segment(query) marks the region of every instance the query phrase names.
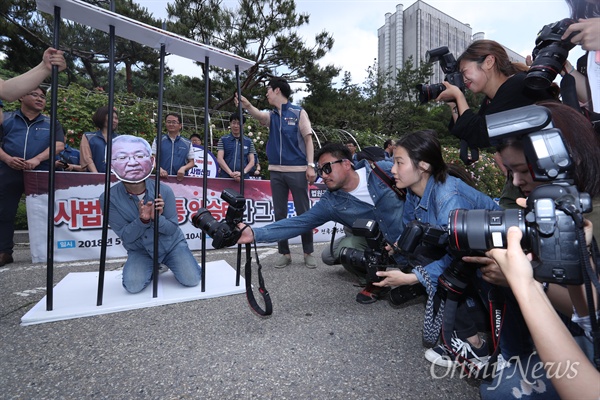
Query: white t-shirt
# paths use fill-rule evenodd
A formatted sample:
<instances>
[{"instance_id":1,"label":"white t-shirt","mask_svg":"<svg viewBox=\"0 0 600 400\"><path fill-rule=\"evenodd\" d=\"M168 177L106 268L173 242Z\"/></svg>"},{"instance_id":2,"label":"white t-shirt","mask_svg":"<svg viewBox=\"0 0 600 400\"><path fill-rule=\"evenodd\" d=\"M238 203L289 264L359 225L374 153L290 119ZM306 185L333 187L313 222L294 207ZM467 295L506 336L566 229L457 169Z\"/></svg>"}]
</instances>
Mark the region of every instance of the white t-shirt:
<instances>
[{"instance_id":1,"label":"white t-shirt","mask_svg":"<svg viewBox=\"0 0 600 400\"><path fill-rule=\"evenodd\" d=\"M367 180L366 173L366 168L361 168L355 171L359 177L359 182L358 186L354 190L349 193L361 201L374 206L374 203L368 190Z\"/></svg>"}]
</instances>

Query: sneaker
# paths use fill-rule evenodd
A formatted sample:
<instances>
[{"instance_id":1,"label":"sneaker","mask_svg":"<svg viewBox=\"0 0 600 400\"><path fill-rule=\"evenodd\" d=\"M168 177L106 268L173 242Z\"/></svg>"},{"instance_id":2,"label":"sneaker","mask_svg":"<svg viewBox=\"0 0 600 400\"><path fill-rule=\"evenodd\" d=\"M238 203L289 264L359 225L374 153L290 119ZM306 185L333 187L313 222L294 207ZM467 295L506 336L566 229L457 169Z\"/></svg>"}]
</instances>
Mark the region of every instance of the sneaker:
<instances>
[{"instance_id":1,"label":"sneaker","mask_svg":"<svg viewBox=\"0 0 600 400\"><path fill-rule=\"evenodd\" d=\"M382 298L389 292L390 288L388 287L381 287L375 286L370 283L369 282L362 291L357 294L356 299L357 302L363 304L370 304L375 302Z\"/></svg>"},{"instance_id":2,"label":"sneaker","mask_svg":"<svg viewBox=\"0 0 600 400\"><path fill-rule=\"evenodd\" d=\"M451 341L452 351L444 344L437 345L436 347L429 349L425 352L425 358L435 365L447 368L460 365L461 360L456 360L457 354L463 358L461 359L467 359L471 362L479 366L481 366L485 364L489 358L489 354L486 341L482 339L482 345L478 348L474 348L467 342L460 339L453 335Z\"/></svg>"},{"instance_id":3,"label":"sneaker","mask_svg":"<svg viewBox=\"0 0 600 400\"><path fill-rule=\"evenodd\" d=\"M313 254L306 254L304 257L304 261L307 268L312 269L316 268L317 266L315 258L311 255Z\"/></svg>"},{"instance_id":4,"label":"sneaker","mask_svg":"<svg viewBox=\"0 0 600 400\"><path fill-rule=\"evenodd\" d=\"M280 256L275 263L275 268L283 268L290 264L291 264L291 257L292 256L288 255L281 254Z\"/></svg>"}]
</instances>

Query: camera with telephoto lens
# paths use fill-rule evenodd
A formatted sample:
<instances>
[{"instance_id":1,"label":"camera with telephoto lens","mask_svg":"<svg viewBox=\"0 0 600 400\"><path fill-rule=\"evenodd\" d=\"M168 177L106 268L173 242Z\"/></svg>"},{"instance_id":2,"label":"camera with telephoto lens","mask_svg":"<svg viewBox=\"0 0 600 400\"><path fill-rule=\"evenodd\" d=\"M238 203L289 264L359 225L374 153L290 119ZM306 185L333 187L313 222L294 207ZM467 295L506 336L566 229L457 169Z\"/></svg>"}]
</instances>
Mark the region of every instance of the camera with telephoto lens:
<instances>
[{"instance_id":1,"label":"camera with telephoto lens","mask_svg":"<svg viewBox=\"0 0 600 400\"><path fill-rule=\"evenodd\" d=\"M426 63L433 63L439 60L440 66L445 74L445 81L457 87L464 92L464 79L462 75L458 70L458 64L452 53L450 53L447 46L443 46L438 48L433 49L426 52ZM419 99L422 105L438 97L446 88L444 84L439 83L437 84L418 84L416 87L419 92Z\"/></svg>"},{"instance_id":2,"label":"camera with telephoto lens","mask_svg":"<svg viewBox=\"0 0 600 400\"><path fill-rule=\"evenodd\" d=\"M343 247L340 252L340 260L343 266L348 267L358 267L366 269L367 274L372 282L378 282L383 279L376 275L376 271L384 271L388 265L395 264L395 260L391 257L385 249L387 243L382 232L380 230L376 221L367 219L357 219L352 226L352 233L356 236L365 237L368 248L363 251L352 248Z\"/></svg>"},{"instance_id":3,"label":"camera with telephoto lens","mask_svg":"<svg viewBox=\"0 0 600 400\"><path fill-rule=\"evenodd\" d=\"M532 105L490 115L486 117L488 132L492 144L497 144L512 136L519 137L522 142L526 159L534 180L551 182L537 187L529 194L526 210L491 211L487 210L453 210L449 216L448 232L450 239L449 247L458 251L471 250L485 251L492 248L505 248L507 231L510 226L517 226L523 233L521 245L525 251L529 250L536 256L533 264L535 279L542 282L569 284L581 284L583 280L582 263L579 247L586 244L579 242L578 230L583 228L576 223L574 215L592 212L592 202L589 194L577 191L572 179L572 160L564 143L560 130L552 127L550 111L544 107Z\"/></svg>"},{"instance_id":4,"label":"camera with telephoto lens","mask_svg":"<svg viewBox=\"0 0 600 400\"><path fill-rule=\"evenodd\" d=\"M239 193L231 189L225 189L220 197L228 203L228 207L224 221L217 221L206 208L200 208L196 214L192 218L192 222L193 226L203 231L213 239L212 247L218 249L235 245L241 236L241 232L237 226L243 219L246 203L246 199Z\"/></svg>"},{"instance_id":5,"label":"camera with telephoto lens","mask_svg":"<svg viewBox=\"0 0 600 400\"><path fill-rule=\"evenodd\" d=\"M580 31L573 32L566 40L560 39L570 25L576 21L567 18L557 22L546 25L539 32L535 42L535 46L532 52L533 62L528 72L524 82L530 88L539 90L548 88L560 72L568 56L569 52L575 45L569 40Z\"/></svg>"},{"instance_id":6,"label":"camera with telephoto lens","mask_svg":"<svg viewBox=\"0 0 600 400\"><path fill-rule=\"evenodd\" d=\"M465 263L460 259L465 255L471 255L473 252L459 252L448 247L449 241L449 230L441 227L420 222L415 220L406 225L397 243L396 251L397 250L413 259L419 266L443 258L446 254L450 254L453 258L452 262L438 278L438 288L444 289L439 291L440 295L446 298L453 299L459 299L464 292L470 282L475 270L470 264Z\"/></svg>"}]
</instances>

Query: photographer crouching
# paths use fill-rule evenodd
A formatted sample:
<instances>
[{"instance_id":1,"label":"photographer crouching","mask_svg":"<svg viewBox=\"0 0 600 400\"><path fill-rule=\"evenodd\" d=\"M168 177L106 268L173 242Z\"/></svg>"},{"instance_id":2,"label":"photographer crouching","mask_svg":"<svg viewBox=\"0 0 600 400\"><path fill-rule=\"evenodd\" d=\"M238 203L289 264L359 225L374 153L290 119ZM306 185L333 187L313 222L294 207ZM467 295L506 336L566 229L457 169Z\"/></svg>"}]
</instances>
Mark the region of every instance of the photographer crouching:
<instances>
[{"instance_id":1,"label":"photographer crouching","mask_svg":"<svg viewBox=\"0 0 600 400\"><path fill-rule=\"evenodd\" d=\"M392 163L388 161L370 162L364 159L355 165L352 161L352 154L342 143L330 143L325 145L316 153L315 158L318 162L316 169L317 173L322 179L328 190L308 211L298 216L281 220L260 228L246 229L242 222L238 226L242 232L238 243L243 244L252 243L253 241L266 243L294 237L330 221L334 221L346 226L352 226L358 217L376 221L385 239L389 243L396 241L402 231L402 211L404 207L404 194L395 190L391 176ZM359 280L366 281L366 287L356 295L356 301L362 304L371 304L384 297L390 289L374 286L367 273L365 263L350 263L345 265ZM357 246L362 250L366 249L367 245L365 237L355 237Z\"/></svg>"},{"instance_id":2,"label":"photographer crouching","mask_svg":"<svg viewBox=\"0 0 600 400\"><path fill-rule=\"evenodd\" d=\"M397 141L394 152L394 165L392 169L397 187L408 189L403 215L403 222L405 229L403 236L407 233L406 229L415 221L444 228L448 225L448 216L451 211L458 208L498 210L499 206L490 198L465 182L469 178L463 175L461 179L450 175L449 166L444 162L440 144L434 131L419 131L404 136ZM475 363L486 363L489 353L487 343L478 334L478 328L474 314L476 310L469 302L477 302L476 298L467 299L462 298L456 311L456 319L452 319L455 331L445 338L440 345L428 350L425 355L428 360L437 365L448 367L456 365L458 355L465 359ZM438 258L427 255L435 260L423 265L417 265L410 274L399 270L380 271L376 274L382 278L381 282L375 282L374 285L383 287L396 286L391 295L409 285L423 285L427 290L429 297L426 313L431 314L438 311L436 293L440 276L457 262L456 257L443 249ZM435 338L425 339L428 345L433 346L440 332L439 328L432 328ZM458 175L459 170L453 168L453 172Z\"/></svg>"},{"instance_id":3,"label":"photographer crouching","mask_svg":"<svg viewBox=\"0 0 600 400\"><path fill-rule=\"evenodd\" d=\"M506 265L505 251L492 251L487 254L495 257L463 257L465 262L480 263L484 280L504 289L506 301L506 321L509 328L503 326L499 344L503 359L511 361L495 371L492 382L484 382L480 388L482 399L528 398L543 399L568 398L599 398L600 385L589 385L585 388L577 384L580 362L577 354L558 365L549 364L553 358L551 350L541 340L540 329L545 330L547 343L554 343L554 350L562 349L564 325L555 332L554 317L548 317L548 322L531 313L533 304L525 304L523 294L534 286L530 275L523 284L504 272L520 270L519 274L532 275L540 283L539 288L565 320L573 319L567 325L590 360L599 360L599 336L597 322L597 294L600 288L596 272L591 273L589 255L591 249L597 262L597 246L592 246L592 229L590 223L583 224L583 214L591 211L591 201L600 194L600 154L597 150L600 145L588 120L571 108L559 103L549 102L536 106L529 106L488 117L487 124L490 138L497 148L513 182L528 199L519 203L526 210L509 210L484 217L480 211L457 211L463 227L458 229L456 246L479 250L506 246L509 226L517 226L521 232L520 245L534 256L533 275L522 262L519 268ZM583 396L584 390L595 390L595 396ZM485 231L468 227L481 226L483 216ZM531 331L531 335L521 336L527 326ZM585 292L582 282L594 283L595 288L588 284ZM597 219L598 210L586 216ZM524 251L512 248L513 256ZM532 337L537 351L528 342ZM546 310L540 307L540 315L545 315ZM564 342L565 348L570 348L570 343ZM513 244L516 233L511 233Z\"/></svg>"}]
</instances>

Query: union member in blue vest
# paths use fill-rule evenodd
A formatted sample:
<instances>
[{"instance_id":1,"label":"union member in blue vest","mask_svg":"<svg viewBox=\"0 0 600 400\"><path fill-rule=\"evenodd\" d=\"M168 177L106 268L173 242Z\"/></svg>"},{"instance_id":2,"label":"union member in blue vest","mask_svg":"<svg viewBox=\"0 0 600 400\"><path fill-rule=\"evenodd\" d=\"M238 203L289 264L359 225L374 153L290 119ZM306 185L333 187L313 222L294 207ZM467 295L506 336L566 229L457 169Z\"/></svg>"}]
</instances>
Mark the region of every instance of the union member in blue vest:
<instances>
[{"instance_id":1,"label":"union member in blue vest","mask_svg":"<svg viewBox=\"0 0 600 400\"><path fill-rule=\"evenodd\" d=\"M170 175L176 175L178 182L182 180L184 176L188 175L188 171L195 166L194 159L194 150L190 140L181 136L182 124L182 120L180 115L175 113L168 113L165 119L166 128L168 134L162 136L161 143L160 166L160 176L164 178ZM157 147L155 138L152 145L152 153L155 157Z\"/></svg>"},{"instance_id":2,"label":"union member in blue vest","mask_svg":"<svg viewBox=\"0 0 600 400\"><path fill-rule=\"evenodd\" d=\"M1 127L2 133L2 140L0 144L0 180L1 184L0 197L0 267L13 262L13 239L15 224L15 219L19 202L24 191L24 170L48 171L54 155L50 155L50 118L42 114L46 104L46 93L42 88L38 87L20 98L21 106L19 110L6 113ZM57 120L55 136L57 154L64 149L64 134L63 129Z\"/></svg>"},{"instance_id":3,"label":"union member in blue vest","mask_svg":"<svg viewBox=\"0 0 600 400\"><path fill-rule=\"evenodd\" d=\"M103 106L98 109L92 117L93 124L100 129L95 132L87 132L82 136L80 144L80 164L83 171L105 173L107 164L106 159L106 146L108 135L108 124L109 106ZM112 132L109 139L111 140L118 136L116 132L118 125L118 115L116 109L113 109L112 116Z\"/></svg>"},{"instance_id":4,"label":"union member in blue vest","mask_svg":"<svg viewBox=\"0 0 600 400\"><path fill-rule=\"evenodd\" d=\"M310 206L310 202L308 194L308 185L314 183L316 176L311 124L306 111L290 102L291 88L285 79L279 78L273 78L268 82L266 97L270 105L274 107L271 111L260 111L242 96L240 100L245 109L264 126L269 126L269 137L266 150L269 166L271 187L275 217L276 221L287 218L288 214L288 195L291 190L296 214L300 215L308 210ZM312 255L313 251L313 234L311 229L302 234L302 240L305 265L309 268L316 268L316 261ZM280 256L274 267L282 268L292 263L288 240L282 240L277 243ZM237 94L234 101L238 103Z\"/></svg>"},{"instance_id":5,"label":"union member in blue vest","mask_svg":"<svg viewBox=\"0 0 600 400\"><path fill-rule=\"evenodd\" d=\"M255 164L255 155L256 151L253 142L248 138L244 136L243 143L243 150L240 150L240 138L241 126L245 121L245 117L242 116L243 119L240 123L239 115L234 113L229 117L231 133L219 139L217 147L217 158L220 168L219 177L224 178L233 178L236 182L240 181L242 173L242 167L240 151L243 151L244 163L244 179L249 179L249 173L253 168Z\"/></svg>"}]
</instances>

